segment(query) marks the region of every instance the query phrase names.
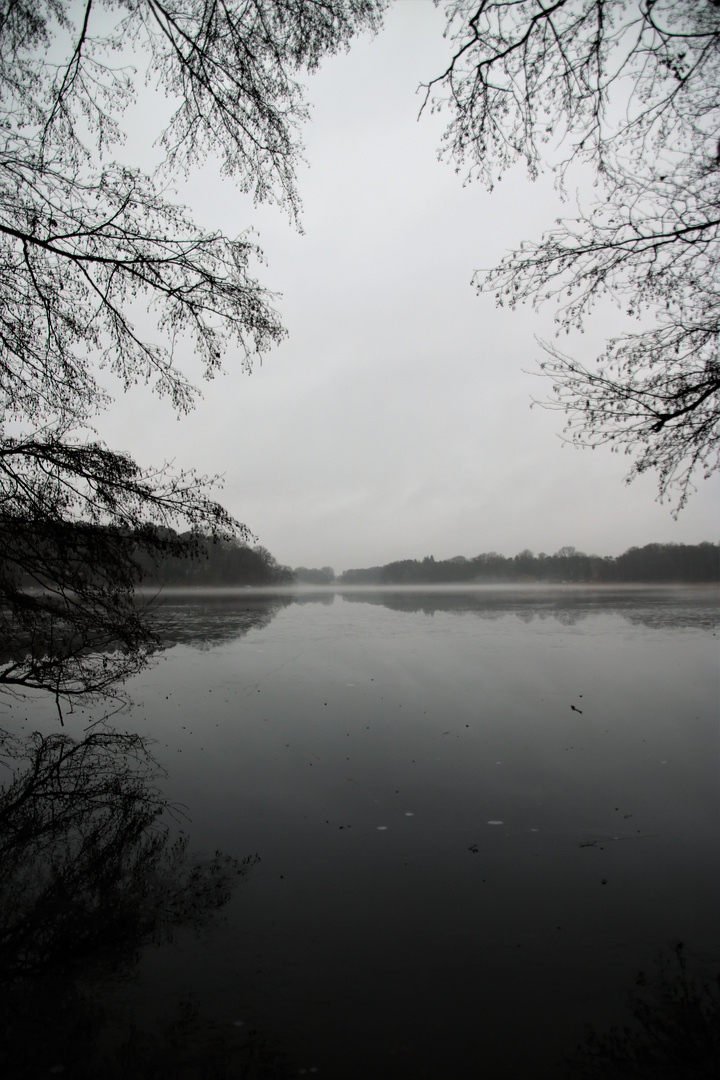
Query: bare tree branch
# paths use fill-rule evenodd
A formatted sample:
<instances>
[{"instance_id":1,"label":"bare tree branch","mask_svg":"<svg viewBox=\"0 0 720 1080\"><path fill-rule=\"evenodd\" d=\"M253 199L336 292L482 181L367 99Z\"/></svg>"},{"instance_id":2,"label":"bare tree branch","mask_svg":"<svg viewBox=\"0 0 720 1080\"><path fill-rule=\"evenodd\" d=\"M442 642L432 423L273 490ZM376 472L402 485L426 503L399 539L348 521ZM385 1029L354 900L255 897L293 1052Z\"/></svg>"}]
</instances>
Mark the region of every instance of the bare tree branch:
<instances>
[{"instance_id":1,"label":"bare tree branch","mask_svg":"<svg viewBox=\"0 0 720 1080\"><path fill-rule=\"evenodd\" d=\"M718 466L718 334L720 327L719 249L720 233L720 5L708 0L452 0L445 6L455 51L446 71L426 85L424 106L450 109L443 153L489 187L510 167L523 160L533 179L542 168L553 170L563 192L575 165L592 166L597 177L595 200L576 217L562 220L537 243L524 243L492 269L475 275L477 290L493 293L499 305L554 303L559 330L580 328L601 297L615 301L627 315L655 325L611 341L594 371L549 345L543 369L553 380L555 399L549 405L566 411L575 441L589 446L612 441L635 458L628 479L650 469L657 470L660 497L675 497L675 513L685 506L695 472L708 477Z\"/></svg>"},{"instance_id":2,"label":"bare tree branch","mask_svg":"<svg viewBox=\"0 0 720 1080\"><path fill-rule=\"evenodd\" d=\"M188 210L167 199L163 176L216 155L240 189L284 206L297 222L300 206L294 177L301 151L300 128L308 113L300 74L317 67L322 57L347 47L355 33L379 28L385 0L88 0L0 0L0 594L0 688L46 688L58 701L113 692L118 682L141 667L158 642L133 590L141 576L140 548L148 556L192 550L199 537L246 539L251 534L210 496L217 479L174 470L170 465L148 470L98 442L91 421L110 401L97 372L108 366L126 388L143 381L169 398L180 414L191 408L198 392L181 369L183 356L193 352L211 378L227 357L247 368L285 336L269 293L254 276L263 255L246 233L233 237L199 227ZM174 99L177 109L159 140L166 157L154 176L112 161L109 155L123 138L122 113L135 96L136 71L116 61L129 50L149 64L150 82ZM153 332L140 331L136 310L142 302L156 316ZM68 51L60 64L47 58L52 44Z\"/></svg>"}]
</instances>

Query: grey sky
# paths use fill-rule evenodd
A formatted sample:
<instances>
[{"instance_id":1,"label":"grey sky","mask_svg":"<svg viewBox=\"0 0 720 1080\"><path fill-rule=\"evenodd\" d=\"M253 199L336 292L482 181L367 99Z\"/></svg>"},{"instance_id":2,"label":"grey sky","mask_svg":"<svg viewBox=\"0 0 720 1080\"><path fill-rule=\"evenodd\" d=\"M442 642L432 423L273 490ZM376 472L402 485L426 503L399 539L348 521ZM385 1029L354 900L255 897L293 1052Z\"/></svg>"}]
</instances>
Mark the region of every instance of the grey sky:
<instances>
[{"instance_id":1,"label":"grey sky","mask_svg":"<svg viewBox=\"0 0 720 1080\"><path fill-rule=\"evenodd\" d=\"M205 385L196 412L177 421L168 405L141 388L121 397L98 426L111 447L131 450L143 465L173 458L177 465L226 475L221 499L282 562L295 565L369 566L404 557L445 557L494 550L510 555L525 547L552 553L564 544L607 555L651 541L693 542L718 539L720 482L703 482L677 523L656 500L654 476L624 486L629 461L604 449L580 452L561 445L562 415L529 406L531 395L545 397L549 387L532 373L540 351L533 337L553 335L552 311L497 311L491 297L477 297L469 282L475 268L490 266L523 238L536 238L562 211L548 176L532 185L521 171L503 179L491 195L477 185L464 186L450 165L436 160L444 119L427 113L418 123L417 85L440 72L449 47L442 37L444 19L428 0L399 0L387 15L385 30L375 39L359 39L348 54L329 60L309 85L314 118L305 131L307 168L300 169L304 235L296 233L281 210L254 207L208 165L179 187L180 197L192 205L203 224L218 225L233 236L254 225L269 264L258 269L264 284L275 292L289 338L248 378L227 358L227 374ZM587 362L599 352L607 329L620 326L613 311L602 310L585 334L562 344ZM152 129L155 101L145 96L135 114L131 149Z\"/></svg>"}]
</instances>

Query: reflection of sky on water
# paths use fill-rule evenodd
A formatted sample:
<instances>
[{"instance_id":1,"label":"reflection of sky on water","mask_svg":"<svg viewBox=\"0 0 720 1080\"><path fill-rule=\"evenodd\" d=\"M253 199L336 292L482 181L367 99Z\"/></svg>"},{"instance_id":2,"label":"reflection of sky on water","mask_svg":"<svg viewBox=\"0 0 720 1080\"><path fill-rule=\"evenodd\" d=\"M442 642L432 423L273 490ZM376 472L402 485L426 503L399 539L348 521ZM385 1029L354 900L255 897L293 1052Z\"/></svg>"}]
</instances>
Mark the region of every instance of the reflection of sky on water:
<instances>
[{"instance_id":1,"label":"reflection of sky on water","mask_svg":"<svg viewBox=\"0 0 720 1080\"><path fill-rule=\"evenodd\" d=\"M262 857L209 948L146 958L148 983L172 995L183 985L196 987L214 1017L243 1015L282 1042L299 1065L315 1063L328 1076L475 1075L483 1056L494 1077L521 1075L531 1061L533 1077L581 1035L584 1023L618 1019L636 971L649 966L656 950L681 937L705 955L717 949L719 794L717 768L717 595L684 592L600 597L593 595L502 596L407 594L341 597L266 607L256 596L241 616L228 599L215 617L206 597L201 610L183 608L185 641L205 638L214 617L213 648L201 654L180 644L130 690L144 702L143 720L170 772L169 795L191 808L193 845Z\"/></svg>"}]
</instances>

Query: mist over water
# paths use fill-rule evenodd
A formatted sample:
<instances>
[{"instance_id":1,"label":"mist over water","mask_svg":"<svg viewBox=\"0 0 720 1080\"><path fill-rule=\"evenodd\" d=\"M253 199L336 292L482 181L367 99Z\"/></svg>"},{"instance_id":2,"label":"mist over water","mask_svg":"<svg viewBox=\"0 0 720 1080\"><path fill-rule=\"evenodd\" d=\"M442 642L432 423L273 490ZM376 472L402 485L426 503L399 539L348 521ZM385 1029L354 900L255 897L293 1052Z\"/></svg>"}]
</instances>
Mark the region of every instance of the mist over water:
<instances>
[{"instance_id":1,"label":"mist over water","mask_svg":"<svg viewBox=\"0 0 720 1080\"><path fill-rule=\"evenodd\" d=\"M278 1053L277 1076L309 1070L326 1077L557 1077L589 1023L600 1029L627 1019L626 1004L638 970L651 971L659 953L682 939L700 970L720 960L717 912L720 908L718 735L717 590L423 589L262 595L248 591L166 596L159 616L172 647L127 688L138 706L121 724L156 740L155 756L167 772L163 794L186 809L192 850L259 856L214 927L143 951L135 984L125 992L148 1026L190 995L200 1014L240 1039L252 1030ZM79 734L83 719L70 718L70 734Z\"/></svg>"}]
</instances>

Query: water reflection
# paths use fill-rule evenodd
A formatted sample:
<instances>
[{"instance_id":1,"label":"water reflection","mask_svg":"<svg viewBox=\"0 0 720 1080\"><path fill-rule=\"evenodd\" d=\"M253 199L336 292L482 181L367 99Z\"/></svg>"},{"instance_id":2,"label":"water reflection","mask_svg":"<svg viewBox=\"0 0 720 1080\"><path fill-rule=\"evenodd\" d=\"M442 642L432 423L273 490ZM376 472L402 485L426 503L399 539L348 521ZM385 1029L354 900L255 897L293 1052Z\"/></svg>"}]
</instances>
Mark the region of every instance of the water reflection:
<instances>
[{"instance_id":1,"label":"water reflection","mask_svg":"<svg viewBox=\"0 0 720 1080\"><path fill-rule=\"evenodd\" d=\"M169 808L159 786L161 775L146 740L137 735L97 729L78 741L60 733L19 738L0 731L0 759L9 779L0 790L0 1072L5 1077L31 1077L68 1072L75 1077L175 1075L167 1056L172 1048L173 1019L166 1024L163 1072L148 1068L159 1049L148 1055L149 1043L123 1000L122 987L146 945L170 941L180 927L200 929L228 902L239 880L257 859L238 860L221 854L193 859L187 853L188 838L167 822ZM188 1050L188 1037L196 1053L200 1030L209 1031L184 1005L183 1041L175 1041L175 1060ZM230 1046L222 1045L221 1058Z\"/></svg>"},{"instance_id":2,"label":"water reflection","mask_svg":"<svg viewBox=\"0 0 720 1080\"><path fill-rule=\"evenodd\" d=\"M205 984L217 1010L235 994L245 1014L285 1046L296 1073L315 1064L322 1075L346 1080L492 1076L494 1080L556 1080L566 1074L563 1060L590 1021L600 1030L622 1022L626 988L659 946L678 934L704 949L717 947L717 658L710 630L719 610L717 590L411 590L302 592L263 628L209 653L169 650L163 687L146 682L142 693L185 800L201 809L206 842L236 849L247 827L264 858L212 960L189 968L186 985ZM186 732L176 722L187 710L194 717ZM232 618L228 603L217 607L218 619Z\"/></svg>"},{"instance_id":3,"label":"water reflection","mask_svg":"<svg viewBox=\"0 0 720 1080\"><path fill-rule=\"evenodd\" d=\"M656 1080L661 1077L671 1080L715 1080L720 1060L720 974L708 975L692 969L685 944L679 941L671 951L661 954L655 970L648 974L640 972L629 998L628 1023L599 1033L590 1025L587 1038L568 1059L568 1077L572 1080Z\"/></svg>"},{"instance_id":4,"label":"water reflection","mask_svg":"<svg viewBox=\"0 0 720 1080\"><path fill-rule=\"evenodd\" d=\"M429 616L437 612L470 613L484 619L497 619L510 614L528 624L536 619L553 619L566 626L572 626L594 614L618 614L635 625L657 628L689 628L708 629L716 625L720 616L720 591L712 588L695 589L679 588L607 588L585 589L581 587L561 588L515 588L442 589L424 589L350 590L342 593L343 599L349 602L380 605L397 612L421 612Z\"/></svg>"},{"instance_id":5,"label":"water reflection","mask_svg":"<svg viewBox=\"0 0 720 1080\"><path fill-rule=\"evenodd\" d=\"M265 629L280 611L293 603L293 595L281 592L259 593L235 589L196 589L192 590L165 590L156 599L153 611L156 629L164 647L183 644L202 649L208 649L233 641L246 635L251 631Z\"/></svg>"},{"instance_id":6,"label":"water reflection","mask_svg":"<svg viewBox=\"0 0 720 1080\"><path fill-rule=\"evenodd\" d=\"M42 966L43 976L24 973L18 962L4 993L9 1043L19 1057L44 1019L52 1052L10 1075L40 1077L59 1064L74 1076L284 1076L285 1062L273 1048L282 1045L293 1070L346 1080L492 1076L496 1080L665 1075L614 1071L597 1049L618 1050L598 1035L569 1066L563 1061L591 1021L599 1032L622 1023L625 989L658 948L678 934L710 954L718 945L717 653L710 627L718 614L718 593L674 590L486 590L304 591L298 594L203 593L165 598L169 648L164 661L128 688L145 707L141 721L169 768L172 799L193 807L193 842L243 853L249 833L263 860L200 949L173 916L188 870L176 885L168 850L154 867L138 855L140 915L126 895L108 905L122 917L99 935L101 961ZM131 1009L121 990L107 991L103 973L137 972L141 991ZM148 1003L168 1002L150 1037L136 1020ZM39 747L33 742L15 761L16 773L32 774ZM274 1043L248 1039L235 1020L260 1028ZM135 954L173 932L174 948L146 949L137 969ZM107 782L92 781L100 801L114 790L110 769ZM82 831L70 829L62 843L82 851ZM70 892L91 897L97 894L70 876ZM107 1069L99 1057L109 1045L121 1050ZM82 918L69 925L83 952ZM128 945L102 952L110 934ZM146 791L161 785L148 764ZM73 1047L86 1039L90 1066ZM114 800L116 821L123 821L123 800ZM121 768L121 791L133 784ZM14 878L24 886L18 854Z\"/></svg>"},{"instance_id":7,"label":"water reflection","mask_svg":"<svg viewBox=\"0 0 720 1080\"><path fill-rule=\"evenodd\" d=\"M547 619L571 628L595 614L618 615L633 625L659 629L713 629L720 619L720 590L712 588L660 587L515 587L461 587L455 588L391 587L384 589L356 587L338 588L253 590L247 589L166 590L157 597L154 609L157 630L165 648L180 644L206 650L237 640L253 631L265 630L280 612L291 606L332 606L339 597L346 603L381 606L398 613L422 613L430 617L439 612L471 614L484 620L497 620L510 615L526 624Z\"/></svg>"}]
</instances>

